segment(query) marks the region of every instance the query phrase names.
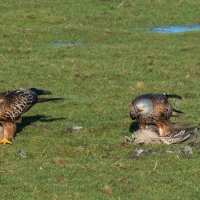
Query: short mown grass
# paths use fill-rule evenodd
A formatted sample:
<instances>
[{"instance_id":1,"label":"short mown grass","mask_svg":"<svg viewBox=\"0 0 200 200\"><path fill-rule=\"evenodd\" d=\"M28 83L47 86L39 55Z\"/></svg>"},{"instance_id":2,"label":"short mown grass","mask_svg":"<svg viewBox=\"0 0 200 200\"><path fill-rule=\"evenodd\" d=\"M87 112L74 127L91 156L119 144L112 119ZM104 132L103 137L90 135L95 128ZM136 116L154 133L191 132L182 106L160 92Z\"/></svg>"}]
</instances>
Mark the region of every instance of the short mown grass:
<instances>
[{"instance_id":1,"label":"short mown grass","mask_svg":"<svg viewBox=\"0 0 200 200\"><path fill-rule=\"evenodd\" d=\"M86 1L81 0L17 1L10 0L0 2L1 15L0 22L0 63L1 69L0 84L0 92L12 89L35 87L52 91L54 97L63 97L67 99L61 102L38 104L25 114L22 123L18 125L17 133L13 145L0 145L0 166L1 176L0 181L1 199L109 199L198 199L200 195L200 187L199 180L200 174L198 148L193 148L193 155L189 157L180 155L179 150L182 145L187 145L187 142L176 146L152 145L145 147L124 143L124 136L131 136L129 129L132 123L129 114L129 107L132 99L141 94L148 93L164 93L181 95L183 99L179 106L172 100L173 107L186 113L179 118L172 118L172 122L184 122L197 126L200 122L199 88L200 84L200 56L199 31L189 32L178 34L169 34L147 33L140 29L130 29L145 26L191 25L199 23L200 3L194 0L178 1L142 0L130 1L133 5L125 7L121 6L122 0ZM143 155L138 159L132 159L133 152L140 148L152 148L157 152L155 156ZM87 46L50 46L49 42L90 42ZM80 131L68 132L66 128L74 125L83 126ZM27 158L17 157L18 150L23 150L26 154ZM163 154L164 149L171 149L174 154Z\"/></svg>"}]
</instances>

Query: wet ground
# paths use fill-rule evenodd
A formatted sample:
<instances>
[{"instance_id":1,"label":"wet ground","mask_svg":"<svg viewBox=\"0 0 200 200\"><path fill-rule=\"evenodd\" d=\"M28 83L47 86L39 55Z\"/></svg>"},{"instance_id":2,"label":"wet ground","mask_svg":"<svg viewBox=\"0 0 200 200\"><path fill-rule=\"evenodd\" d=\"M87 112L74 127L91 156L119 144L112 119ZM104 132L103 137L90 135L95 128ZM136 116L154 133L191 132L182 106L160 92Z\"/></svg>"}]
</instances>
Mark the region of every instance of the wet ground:
<instances>
[{"instance_id":1,"label":"wet ground","mask_svg":"<svg viewBox=\"0 0 200 200\"><path fill-rule=\"evenodd\" d=\"M191 31L196 31L200 30L200 25L196 25L186 26L185 25L179 26L172 26L174 25L167 27L155 27L151 29L153 30L149 32L151 32L154 31L158 33L169 33L167 34L174 33L179 33Z\"/></svg>"},{"instance_id":2,"label":"wet ground","mask_svg":"<svg viewBox=\"0 0 200 200\"><path fill-rule=\"evenodd\" d=\"M176 26L172 25L167 27L144 27L130 28L127 30L136 30L141 29L145 31L146 32L153 32L169 34L174 34L186 32L191 31L200 31L200 24L197 24L188 26L184 25ZM53 46L67 46L71 47L82 46L88 45L91 43L87 42L49 42L48 45Z\"/></svg>"}]
</instances>

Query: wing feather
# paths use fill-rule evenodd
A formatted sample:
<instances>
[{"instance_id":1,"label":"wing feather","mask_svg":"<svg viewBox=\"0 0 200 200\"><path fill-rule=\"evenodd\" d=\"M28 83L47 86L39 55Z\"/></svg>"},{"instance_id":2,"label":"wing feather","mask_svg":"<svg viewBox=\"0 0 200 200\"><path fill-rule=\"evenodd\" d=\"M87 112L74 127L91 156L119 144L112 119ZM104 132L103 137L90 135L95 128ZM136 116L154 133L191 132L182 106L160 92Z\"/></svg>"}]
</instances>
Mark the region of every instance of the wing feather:
<instances>
[{"instance_id":1,"label":"wing feather","mask_svg":"<svg viewBox=\"0 0 200 200\"><path fill-rule=\"evenodd\" d=\"M37 104L37 98L38 100L37 94L29 90L21 89L19 90L9 91L1 93L0 94L0 120L11 121L13 121L17 119L24 113L30 109L36 102Z\"/></svg>"}]
</instances>

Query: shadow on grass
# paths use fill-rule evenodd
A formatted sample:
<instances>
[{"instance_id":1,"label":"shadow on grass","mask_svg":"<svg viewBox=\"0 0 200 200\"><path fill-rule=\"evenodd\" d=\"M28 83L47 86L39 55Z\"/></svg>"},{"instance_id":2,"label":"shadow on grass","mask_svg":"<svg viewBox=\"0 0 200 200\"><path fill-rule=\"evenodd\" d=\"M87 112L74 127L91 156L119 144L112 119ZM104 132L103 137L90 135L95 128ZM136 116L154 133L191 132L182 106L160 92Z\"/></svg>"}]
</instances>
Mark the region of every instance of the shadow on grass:
<instances>
[{"instance_id":1,"label":"shadow on grass","mask_svg":"<svg viewBox=\"0 0 200 200\"><path fill-rule=\"evenodd\" d=\"M129 130L132 134L133 132L138 130L139 128L138 123L136 122L132 122L130 125Z\"/></svg>"},{"instance_id":2,"label":"shadow on grass","mask_svg":"<svg viewBox=\"0 0 200 200\"><path fill-rule=\"evenodd\" d=\"M42 115L36 115L34 116L28 116L22 117L22 122L18 124L17 123L17 128L16 133L18 134L24 130L22 129L28 128L26 127L33 126L36 122L40 121L41 122L51 122L59 120L64 120L69 118L52 118L48 116Z\"/></svg>"}]
</instances>

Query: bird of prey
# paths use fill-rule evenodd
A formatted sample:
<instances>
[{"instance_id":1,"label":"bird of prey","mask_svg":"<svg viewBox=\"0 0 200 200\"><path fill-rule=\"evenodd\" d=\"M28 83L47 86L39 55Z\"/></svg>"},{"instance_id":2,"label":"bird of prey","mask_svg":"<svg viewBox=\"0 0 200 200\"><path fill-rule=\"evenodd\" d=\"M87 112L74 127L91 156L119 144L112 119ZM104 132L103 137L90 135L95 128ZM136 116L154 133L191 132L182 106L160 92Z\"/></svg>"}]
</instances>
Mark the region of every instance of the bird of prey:
<instances>
[{"instance_id":1,"label":"bird of prey","mask_svg":"<svg viewBox=\"0 0 200 200\"><path fill-rule=\"evenodd\" d=\"M10 142L14 140L13 139L16 129L16 123L20 123L21 121L21 115L26 112L33 106L37 103L40 103L50 101L62 100L65 98L39 98L38 95L49 94L51 94L51 92L42 90L39 90L35 88L27 89L20 88L19 90L8 91L0 93L0 123L3 128L3 139L0 140L0 143L6 143L13 144Z\"/></svg>"},{"instance_id":2,"label":"bird of prey","mask_svg":"<svg viewBox=\"0 0 200 200\"><path fill-rule=\"evenodd\" d=\"M137 121L140 129L145 129L146 125L150 125L152 124L156 125L159 133L159 136L165 136L169 133L171 132L171 124L170 117L172 116L172 112L182 113L184 113L173 108L168 100L168 98L175 98L182 99L180 96L172 94L173 95L159 94L145 94L137 97L133 100L130 109L130 116L132 119Z\"/></svg>"}]
</instances>

